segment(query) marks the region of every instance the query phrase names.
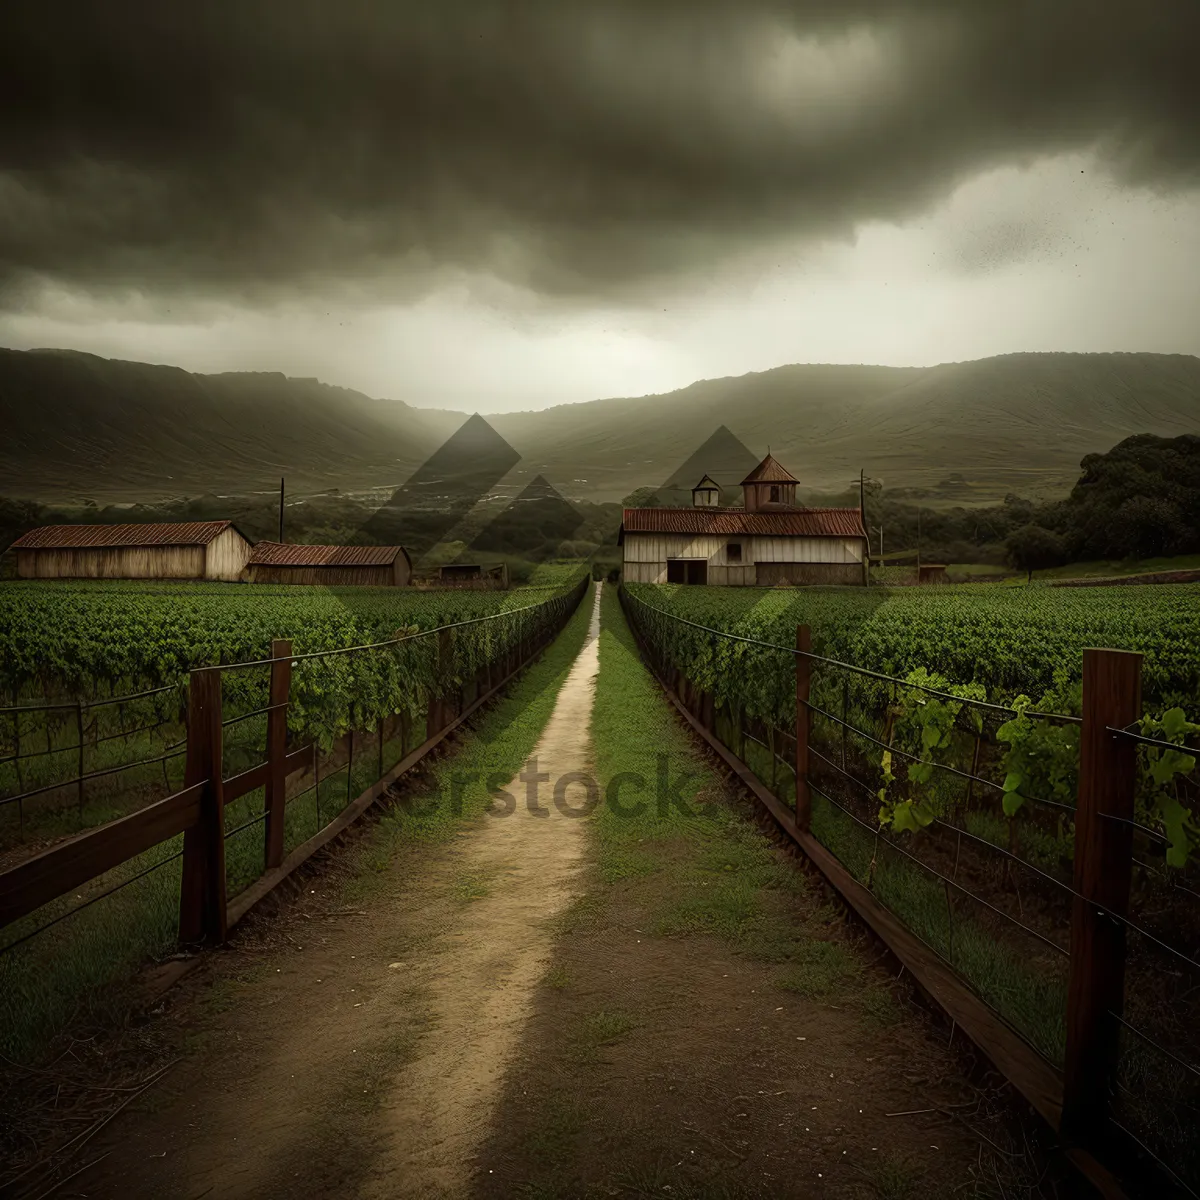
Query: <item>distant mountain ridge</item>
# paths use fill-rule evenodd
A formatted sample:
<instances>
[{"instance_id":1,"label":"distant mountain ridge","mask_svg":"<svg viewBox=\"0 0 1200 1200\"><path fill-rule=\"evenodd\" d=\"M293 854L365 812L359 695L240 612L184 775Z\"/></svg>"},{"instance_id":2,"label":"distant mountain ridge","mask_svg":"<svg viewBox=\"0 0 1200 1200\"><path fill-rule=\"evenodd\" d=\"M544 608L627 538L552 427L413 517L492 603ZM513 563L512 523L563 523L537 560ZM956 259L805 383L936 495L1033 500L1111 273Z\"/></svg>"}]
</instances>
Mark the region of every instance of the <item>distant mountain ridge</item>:
<instances>
[{"instance_id":1,"label":"distant mountain ridge","mask_svg":"<svg viewBox=\"0 0 1200 1200\"><path fill-rule=\"evenodd\" d=\"M950 474L963 475L968 502L994 499L1009 491L1067 490L1084 454L1106 450L1131 433L1200 433L1200 359L1188 355L1024 353L925 368L799 364L731 378L700 381L680 390L652 397L606 399L486 417L487 423L521 456L499 489L514 497L539 475L567 499L616 500L640 487L691 486L678 474L722 427L756 456L770 448L801 480L801 493L844 490L861 467L890 487L931 487ZM108 360L70 350L0 351L0 495L62 500L80 496L127 498L268 490L286 473L290 490L357 489L402 485L466 420L468 414L420 408L309 380L264 373L193 374L174 367Z\"/></svg>"},{"instance_id":2,"label":"distant mountain ridge","mask_svg":"<svg viewBox=\"0 0 1200 1200\"><path fill-rule=\"evenodd\" d=\"M311 490L353 486L398 485L444 440L447 422L440 413L427 415L400 402L379 401L350 390L274 373L194 374L175 367L105 359L69 350L0 351L0 493L41 499L83 496L139 498L183 494L250 492L277 488L280 475L289 476L289 487Z\"/></svg>"}]
</instances>

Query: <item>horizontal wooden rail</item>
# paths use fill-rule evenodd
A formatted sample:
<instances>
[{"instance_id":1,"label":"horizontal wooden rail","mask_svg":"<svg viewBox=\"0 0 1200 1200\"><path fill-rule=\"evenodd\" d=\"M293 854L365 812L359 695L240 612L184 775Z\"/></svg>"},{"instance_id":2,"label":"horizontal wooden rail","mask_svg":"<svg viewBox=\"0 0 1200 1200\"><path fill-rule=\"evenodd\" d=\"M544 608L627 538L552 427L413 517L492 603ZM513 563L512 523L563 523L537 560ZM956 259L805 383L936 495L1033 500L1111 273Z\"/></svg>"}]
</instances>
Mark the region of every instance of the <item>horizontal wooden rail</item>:
<instances>
[{"instance_id":1,"label":"horizontal wooden rail","mask_svg":"<svg viewBox=\"0 0 1200 1200\"><path fill-rule=\"evenodd\" d=\"M195 826L199 818L203 785L197 784L124 817L70 838L0 874L0 928L5 926L159 844Z\"/></svg>"},{"instance_id":2,"label":"horizontal wooden rail","mask_svg":"<svg viewBox=\"0 0 1200 1200\"><path fill-rule=\"evenodd\" d=\"M226 805L259 788L264 787L270 778L272 765L268 760L253 766L225 780L222 791L223 800Z\"/></svg>"},{"instance_id":3,"label":"horizontal wooden rail","mask_svg":"<svg viewBox=\"0 0 1200 1200\"><path fill-rule=\"evenodd\" d=\"M271 778L272 764L269 759L225 780L223 786L223 800L226 805L257 789L265 787ZM313 746L311 743L287 755L284 761L284 777L310 766L313 753Z\"/></svg>"}]
</instances>

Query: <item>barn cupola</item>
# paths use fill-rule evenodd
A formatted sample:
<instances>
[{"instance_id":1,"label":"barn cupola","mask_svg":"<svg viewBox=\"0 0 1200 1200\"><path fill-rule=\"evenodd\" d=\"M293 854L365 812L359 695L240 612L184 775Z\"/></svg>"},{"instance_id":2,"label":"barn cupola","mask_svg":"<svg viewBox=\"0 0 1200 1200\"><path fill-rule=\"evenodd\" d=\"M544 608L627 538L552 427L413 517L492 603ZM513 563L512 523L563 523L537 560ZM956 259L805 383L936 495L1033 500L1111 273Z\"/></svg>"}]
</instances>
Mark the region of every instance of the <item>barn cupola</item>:
<instances>
[{"instance_id":1,"label":"barn cupola","mask_svg":"<svg viewBox=\"0 0 1200 1200\"><path fill-rule=\"evenodd\" d=\"M720 487L707 473L692 490L693 507L715 507L720 505Z\"/></svg>"},{"instance_id":2,"label":"barn cupola","mask_svg":"<svg viewBox=\"0 0 1200 1200\"><path fill-rule=\"evenodd\" d=\"M744 494L744 508L748 512L795 508L795 490L798 481L769 453L741 483Z\"/></svg>"}]
</instances>

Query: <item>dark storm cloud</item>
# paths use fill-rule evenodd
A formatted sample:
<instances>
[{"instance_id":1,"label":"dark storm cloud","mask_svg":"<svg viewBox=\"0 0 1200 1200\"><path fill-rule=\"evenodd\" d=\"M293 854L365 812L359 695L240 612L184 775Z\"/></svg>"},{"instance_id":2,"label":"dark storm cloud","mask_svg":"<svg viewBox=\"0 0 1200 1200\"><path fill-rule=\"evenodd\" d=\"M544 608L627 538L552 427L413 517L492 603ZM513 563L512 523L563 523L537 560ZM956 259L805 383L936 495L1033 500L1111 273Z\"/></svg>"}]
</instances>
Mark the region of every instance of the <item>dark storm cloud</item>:
<instances>
[{"instance_id":1,"label":"dark storm cloud","mask_svg":"<svg viewBox=\"0 0 1200 1200\"><path fill-rule=\"evenodd\" d=\"M350 287L374 298L421 285L439 268L481 269L552 295L612 296L782 236L847 234L860 219L909 216L979 168L1060 150L1096 146L1121 181L1177 186L1195 182L1200 161L1200 120L1193 54L1200 28L1196 0L750 0L589 4L584 2L312 3L296 2L38 4L8 2L0 13L0 292L13 306L40 280L76 287L273 300Z\"/></svg>"}]
</instances>

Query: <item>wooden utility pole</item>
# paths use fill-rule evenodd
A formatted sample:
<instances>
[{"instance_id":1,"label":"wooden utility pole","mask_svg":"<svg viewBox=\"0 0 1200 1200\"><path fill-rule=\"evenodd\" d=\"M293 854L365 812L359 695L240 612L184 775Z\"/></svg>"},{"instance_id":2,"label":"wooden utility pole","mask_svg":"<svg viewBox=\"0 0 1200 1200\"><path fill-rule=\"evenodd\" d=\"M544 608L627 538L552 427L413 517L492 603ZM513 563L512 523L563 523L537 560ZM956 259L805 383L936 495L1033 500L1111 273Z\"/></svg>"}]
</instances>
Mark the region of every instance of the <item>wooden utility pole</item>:
<instances>
[{"instance_id":1,"label":"wooden utility pole","mask_svg":"<svg viewBox=\"0 0 1200 1200\"><path fill-rule=\"evenodd\" d=\"M285 480L281 476L280 489L279 508L278 531L278 541L283 544L284 538L284 514L285 492Z\"/></svg>"},{"instance_id":2,"label":"wooden utility pole","mask_svg":"<svg viewBox=\"0 0 1200 1200\"><path fill-rule=\"evenodd\" d=\"M865 556L863 577L865 586L869 586L870 580L869 576L870 568L870 550L869 531L866 526L865 515L865 471L860 467L859 491L860 495L860 522L866 535Z\"/></svg>"}]
</instances>

